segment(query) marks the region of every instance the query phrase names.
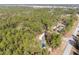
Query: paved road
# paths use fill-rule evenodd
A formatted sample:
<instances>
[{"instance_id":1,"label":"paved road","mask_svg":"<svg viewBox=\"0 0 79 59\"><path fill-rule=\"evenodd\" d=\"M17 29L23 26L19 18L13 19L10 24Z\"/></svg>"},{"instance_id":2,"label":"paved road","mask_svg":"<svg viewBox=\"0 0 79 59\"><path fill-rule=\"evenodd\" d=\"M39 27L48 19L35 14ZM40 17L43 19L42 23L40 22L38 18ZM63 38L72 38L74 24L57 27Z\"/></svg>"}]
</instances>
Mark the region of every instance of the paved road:
<instances>
[{"instance_id":1,"label":"paved road","mask_svg":"<svg viewBox=\"0 0 79 59\"><path fill-rule=\"evenodd\" d=\"M73 37L71 35L71 37L67 39L70 39L66 41L67 43L65 50L63 54L65 55L69 55L73 46L69 43L70 40L74 41ZM76 36L79 30L79 22L73 34L74 35ZM79 15L77 13L78 18L79 20Z\"/></svg>"}]
</instances>

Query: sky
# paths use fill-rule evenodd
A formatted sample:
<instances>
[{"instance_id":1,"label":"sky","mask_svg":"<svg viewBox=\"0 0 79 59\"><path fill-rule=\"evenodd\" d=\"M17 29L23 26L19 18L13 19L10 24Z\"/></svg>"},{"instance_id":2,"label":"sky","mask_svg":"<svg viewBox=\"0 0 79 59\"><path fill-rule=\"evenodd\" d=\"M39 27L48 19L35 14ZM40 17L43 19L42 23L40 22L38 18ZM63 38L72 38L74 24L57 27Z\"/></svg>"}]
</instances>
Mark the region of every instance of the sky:
<instances>
[{"instance_id":1,"label":"sky","mask_svg":"<svg viewBox=\"0 0 79 59\"><path fill-rule=\"evenodd\" d=\"M0 4L79 4L79 0L0 0Z\"/></svg>"}]
</instances>

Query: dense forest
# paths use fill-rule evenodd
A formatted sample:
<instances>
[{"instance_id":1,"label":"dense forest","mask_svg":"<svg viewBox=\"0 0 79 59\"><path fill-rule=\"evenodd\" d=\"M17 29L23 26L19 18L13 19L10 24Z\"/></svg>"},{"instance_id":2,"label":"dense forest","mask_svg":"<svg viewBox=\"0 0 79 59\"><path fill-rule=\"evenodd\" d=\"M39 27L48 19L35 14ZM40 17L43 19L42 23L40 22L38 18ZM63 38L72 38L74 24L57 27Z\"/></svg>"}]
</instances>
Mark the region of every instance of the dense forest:
<instances>
[{"instance_id":1,"label":"dense forest","mask_svg":"<svg viewBox=\"0 0 79 59\"><path fill-rule=\"evenodd\" d=\"M48 28L47 32L48 31L50 31L51 26L55 26L59 21L62 21L61 15L71 14L70 15L72 16L69 16L64 19L66 23L66 26L64 30L62 31L66 31L68 30L72 27L75 20L74 19L76 15L76 10L74 9L57 8L38 8L22 7L0 7L0 52L1 56L2 54L9 55L7 54L12 55L18 55L16 54L23 55L21 54L25 55L32 54L30 55L41 54L39 55L44 54L42 55L47 54L49 54L47 49L48 48L44 49L41 47L41 43L37 41L36 40L36 36L44 32L45 30L44 25L47 24ZM47 41L47 46L49 46L53 48L56 48L61 42L61 34L52 33L50 37L51 37L50 40L50 42ZM49 34L48 35L49 37Z\"/></svg>"}]
</instances>

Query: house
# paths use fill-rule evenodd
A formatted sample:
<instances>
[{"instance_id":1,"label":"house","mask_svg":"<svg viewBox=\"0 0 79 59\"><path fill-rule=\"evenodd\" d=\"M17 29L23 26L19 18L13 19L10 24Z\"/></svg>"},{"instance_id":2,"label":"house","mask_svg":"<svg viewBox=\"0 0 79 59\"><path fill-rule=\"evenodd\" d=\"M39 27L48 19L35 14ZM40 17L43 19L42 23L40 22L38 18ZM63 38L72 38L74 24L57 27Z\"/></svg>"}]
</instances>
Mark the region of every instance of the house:
<instances>
[{"instance_id":1,"label":"house","mask_svg":"<svg viewBox=\"0 0 79 59\"><path fill-rule=\"evenodd\" d=\"M57 26L56 26L52 29L57 32L59 32L66 26L64 24L60 23L58 23Z\"/></svg>"}]
</instances>

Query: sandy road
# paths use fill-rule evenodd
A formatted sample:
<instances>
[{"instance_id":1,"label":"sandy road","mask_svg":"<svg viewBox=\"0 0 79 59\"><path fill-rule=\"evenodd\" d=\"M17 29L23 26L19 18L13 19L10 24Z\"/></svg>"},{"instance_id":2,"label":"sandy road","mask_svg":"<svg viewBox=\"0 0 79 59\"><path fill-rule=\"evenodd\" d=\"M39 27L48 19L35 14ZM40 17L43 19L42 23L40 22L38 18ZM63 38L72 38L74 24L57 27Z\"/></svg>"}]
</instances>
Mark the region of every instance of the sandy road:
<instances>
[{"instance_id":1,"label":"sandy road","mask_svg":"<svg viewBox=\"0 0 79 59\"><path fill-rule=\"evenodd\" d=\"M66 45L67 44L65 49L63 55L69 55L73 46L71 45L69 41L71 40L74 41L73 36L70 37L65 39L69 39L66 41ZM71 34L76 36L79 30L79 22L73 34ZM79 15L77 13L78 18L79 20Z\"/></svg>"}]
</instances>

